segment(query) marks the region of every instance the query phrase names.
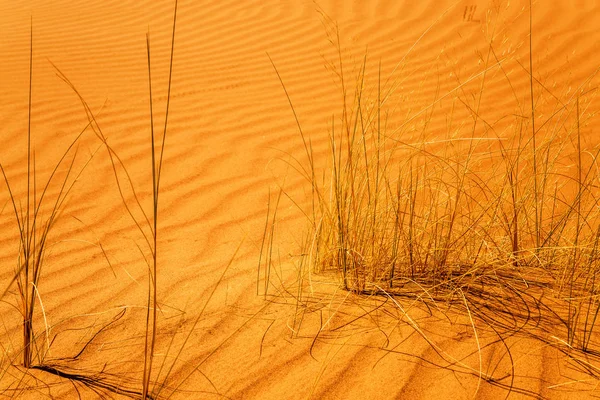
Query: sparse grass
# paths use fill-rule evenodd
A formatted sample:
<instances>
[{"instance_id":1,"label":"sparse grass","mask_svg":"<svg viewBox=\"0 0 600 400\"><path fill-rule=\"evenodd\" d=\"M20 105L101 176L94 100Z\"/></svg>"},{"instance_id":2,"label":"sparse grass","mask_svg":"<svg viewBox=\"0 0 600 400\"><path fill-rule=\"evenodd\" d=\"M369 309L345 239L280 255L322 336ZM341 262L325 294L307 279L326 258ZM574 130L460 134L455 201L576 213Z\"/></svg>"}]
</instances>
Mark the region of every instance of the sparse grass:
<instances>
[{"instance_id":1,"label":"sparse grass","mask_svg":"<svg viewBox=\"0 0 600 400\"><path fill-rule=\"evenodd\" d=\"M306 210L308 235L300 251L300 269L298 287L303 287L302 276L335 270L344 289L360 295L411 298L430 304L446 303L463 312L477 339L479 325L495 333L503 344L504 338L522 331L562 350L570 358L570 351L595 356L600 354L595 333L599 309L597 281L599 269L600 208L598 146L584 139L581 128L591 122L597 70L567 95L555 93L536 77L532 44L532 17L530 8L529 68L525 68L514 53L497 51L495 22L488 20L487 56L484 52L480 69L461 81L457 73L455 86L440 95L439 77L434 100L392 128L388 128L394 110L390 103L396 89L395 78L381 79L381 64L370 69L366 53L354 76L346 77L339 31L330 22L330 41L337 47L338 65L333 66L341 93L341 108L328 131L329 151L328 159L315 159L311 137L304 132L284 80L272 62L291 108L306 152L306 160L293 159L294 166L311 188ZM514 106L492 124L481 110L493 108L484 95L490 75L502 77L507 93L514 94ZM528 77L528 97L516 93L514 78L505 71L517 67ZM272 240L267 224L263 258L269 266ZM437 113L446 113L446 128L441 130ZM465 87L478 84L479 89L468 95ZM481 356L478 377L494 380L482 373ZM442 99L452 107L441 108ZM299 288L297 304L302 302ZM599 375L588 365L593 376Z\"/></svg>"},{"instance_id":2,"label":"sparse grass","mask_svg":"<svg viewBox=\"0 0 600 400\"><path fill-rule=\"evenodd\" d=\"M151 219L146 213L135 190L131 177L122 161L110 145L97 122L95 113L68 78L53 64L58 76L74 91L83 106L89 121L64 152L40 193L36 179L35 156L31 131L33 59L33 29L31 35L29 98L29 112L27 136L27 185L25 206L11 189L8 176L1 163L0 166L10 197L18 227L20 240L18 262L15 274L0 297L4 298L12 285L16 282L21 301L21 311L23 319L23 366L28 369L33 368L71 380L78 393L76 383L97 393L110 392L121 394L128 397L155 398L165 387L161 384L156 386L152 375L158 328L158 245L158 221L160 182L168 124L177 13L177 1L175 1L165 118L161 138L155 138L150 49L150 36L146 35L150 118L150 155L152 179L152 196ZM148 246L150 257L143 256L148 265L148 289L144 352L144 362L140 392L124 386L122 378L108 374L88 374L61 364L44 363L45 345L38 343L38 335L34 334L33 320L36 298L44 312L38 288L49 235L63 208L68 195L89 161L85 163L78 173L74 170L77 153L77 143L87 129L92 129L102 143L100 147L105 147L109 156L115 179L123 204ZM44 207L49 189L55 178L60 175L62 179L55 200L48 211ZM133 193L134 205L129 204L126 195L128 188ZM73 359L77 358L93 340L93 337ZM137 218L133 211L137 208L142 218ZM120 178L120 173L124 173L125 179ZM66 172L60 170L66 164ZM44 221L44 213L50 213ZM49 338L45 337L49 349ZM168 379L171 369L164 378ZM124 315L124 309L117 319ZM67 159L71 153L73 158Z\"/></svg>"},{"instance_id":3,"label":"sparse grass","mask_svg":"<svg viewBox=\"0 0 600 400\"><path fill-rule=\"evenodd\" d=\"M157 384L152 375L158 331L158 311L159 307L158 294L158 222L160 183L165 145L167 136L173 65L176 26L177 18L177 0L174 1L174 8L172 30L165 118L161 137L157 140L155 132L152 86L151 49L149 32L146 36L150 128L150 154L152 182L152 196L151 219L137 196L131 177L124 164L108 143L106 137L97 123L91 108L67 78L61 72L61 77L70 86L80 99L92 126L107 150L115 178L123 204L132 220L142 235L150 253L150 257L144 256L148 270L148 290L145 332L141 399L156 398L164 388L162 384ZM124 192L127 187L131 190L135 203L132 207L128 202ZM122 182L118 175L120 169L126 177L126 182ZM134 209L138 209L141 219L135 216Z\"/></svg>"},{"instance_id":4,"label":"sparse grass","mask_svg":"<svg viewBox=\"0 0 600 400\"><path fill-rule=\"evenodd\" d=\"M164 149L167 133L171 89L175 36L177 16L177 0L175 0L172 30L171 51L170 56L168 85L164 127L162 137L160 141L160 150L158 161L156 160L155 137L154 127L151 68L150 45L150 38L148 32L147 39L148 72L151 142L152 177L153 199L152 208L153 216L152 220L153 224L152 233L152 245L150 249L152 256L152 265L149 269L148 308L146 327L144 360L143 385L142 398L145 399L151 396L152 387L151 389L152 366L154 358L157 332L157 308L159 307L157 297L157 282L158 278L157 259L158 213L158 205L160 185L160 178L163 162Z\"/></svg>"},{"instance_id":5,"label":"sparse grass","mask_svg":"<svg viewBox=\"0 0 600 400\"><path fill-rule=\"evenodd\" d=\"M338 29L332 30L332 41L337 46L339 83L342 94L341 116L334 118L327 136L330 150L326 161L316 159L311 138L304 132L283 79L273 64L295 117L307 159L296 167L309 184L308 233L302 245L295 292L286 293L296 298L296 311L290 329L298 337L304 316L299 309L312 306L303 300L305 270L337 273L346 297L356 294L380 299L376 309L387 303L397 312L391 316L406 322L446 364L478 377L477 392L483 380L511 388L484 365L485 333L491 331L506 348L514 376L514 363L506 338L521 332L556 347L595 378L599 377L597 332L600 223L598 146L587 144L581 130L594 116L589 112L596 90L589 88L593 75L569 95L557 96L535 77L533 65L530 13L529 68L524 68L515 57L497 58L492 35L481 69L441 96L437 91L433 102L390 129L393 110L390 100L398 87L392 79L382 79L382 62L372 69L365 54L355 76L346 75ZM245 326L246 322L192 366L178 383L168 386L169 380L207 306L232 263L232 258L210 293L170 364L155 365L159 320L159 281L158 232L160 181L167 133L177 9L175 1L165 122L161 137L155 133L149 33L146 38L148 71L152 207L143 206L124 163L109 144L88 104L62 72L57 73L78 96L90 121L62 154L42 190L38 190L31 126L32 63L30 69L27 163L27 187L23 201L14 193L5 167L0 166L18 227L20 245L14 277L0 298L16 283L23 322L22 364L25 368L43 371L72 381L78 394L77 383L101 395L105 392L141 399L172 397L192 374L201 373L218 395L218 389L200 368L222 345ZM147 265L148 283L141 380L131 380L106 372L93 375L44 361L45 351L33 324L36 301L46 317L38 289L49 236L72 189L87 162L76 172L77 142L88 128L93 130L106 149L122 202L147 246L140 249ZM402 304L403 297L436 309L450 319L451 311L461 313L476 342L476 368L444 350ZM499 130L483 117L485 88L491 72L504 76L506 85L514 86L504 67L517 64L527 76L530 96L524 101L515 95L514 109L501 118L508 122ZM285 192L283 187L269 204L258 265L256 293L267 299L274 291L285 292L271 284L279 254L274 247L278 211ZM441 99L449 100L453 108L444 131L434 123ZM311 396L328 365L350 340L348 336L337 350L330 348L311 389ZM329 322L320 312L319 329L310 348L311 354ZM60 177L58 194L48 207L49 189ZM465 86L479 82L480 89L471 98L464 93ZM348 325L370 315L371 311L349 318ZM124 317L125 309L100 331ZM461 119L456 122L454 112L463 105ZM174 334L165 353L171 352ZM93 338L73 358L82 354Z\"/></svg>"},{"instance_id":6,"label":"sparse grass","mask_svg":"<svg viewBox=\"0 0 600 400\"><path fill-rule=\"evenodd\" d=\"M77 143L89 127L89 123L78 133L64 151L56 163L43 186L38 186L36 173L35 148L31 127L32 113L33 58L33 25L30 35L29 89L27 131L27 162L26 185L24 199L20 198L11 185L7 172L0 162L0 167L9 196L18 230L19 244L15 273L1 294L0 299L4 298L12 286L16 282L23 325L23 340L21 354L23 367L30 368L43 363L45 355L49 347L48 326L42 300L39 291L39 287L49 240L54 227L58 220L73 187L93 156L93 155L81 166L77 167ZM45 343L38 342L41 335L36 335L33 321L37 303L39 303L45 326ZM50 191L58 188L57 194L53 195Z\"/></svg>"}]
</instances>

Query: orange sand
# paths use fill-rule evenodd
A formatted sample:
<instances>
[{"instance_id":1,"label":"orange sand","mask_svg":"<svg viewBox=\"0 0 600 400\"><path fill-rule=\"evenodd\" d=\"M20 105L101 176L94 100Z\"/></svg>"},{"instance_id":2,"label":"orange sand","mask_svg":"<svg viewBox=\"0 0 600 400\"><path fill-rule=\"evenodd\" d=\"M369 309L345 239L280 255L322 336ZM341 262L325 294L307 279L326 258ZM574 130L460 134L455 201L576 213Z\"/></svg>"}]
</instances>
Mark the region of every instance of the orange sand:
<instances>
[{"instance_id":1,"label":"orange sand","mask_svg":"<svg viewBox=\"0 0 600 400\"><path fill-rule=\"evenodd\" d=\"M407 299L397 300L445 355L443 360L391 302L378 309L383 299L360 298L335 289L334 276L314 276L314 292L298 311L294 294L280 289L294 286L294 266L304 223L302 215L285 197L280 205L277 242L282 276L273 273L268 297L256 296L256 269L270 191L284 184L288 193L302 203L307 186L287 163L291 156L304 161L304 150L290 108L267 53L278 67L305 132L311 136L316 155L327 153L331 116L341 111L341 94L333 74L325 65L336 62L337 52L329 42L317 5L339 26L347 76L351 79L368 47L368 69L373 80L381 59L382 77L387 78L415 42L402 71L396 70L400 85L392 101L397 112L389 117L392 128L436 99L436 84L442 95L457 83L450 74L465 78L478 69L478 60L487 54L485 18L494 1L267 1L181 1L179 5L170 117L159 206L159 335L155 374L163 363L162 378L171 364L176 361L167 383L172 389L183 382L172 398L293 399L462 399L521 398L527 396L557 399L593 397L598 380L569 366L563 354L534 339L515 337L510 342L515 369L512 394L500 385L511 385L510 377L494 385L480 379L480 370L501 379L511 373L501 343L478 356L476 339L469 325L453 325L441 315L430 315ZM4 2L0 7L0 113L2 145L0 157L17 196L25 195L27 107L30 15L33 19L33 129L38 180L44 181L63 150L88 121L77 96L57 76L50 60L69 78L92 108L105 135L128 169L146 212L151 212L148 93L145 34L150 30L155 117L157 128L164 122L173 1L68 1ZM52 235L39 289L52 342L46 361L87 376L100 372L115 385L140 390L148 270L137 245L148 254L143 238L120 201L106 149L100 148L77 183ZM598 66L600 7L595 0L569 1L534 3L534 75L562 96L580 85ZM0 382L3 395L21 398L98 398L92 390L40 371L24 372L18 365L21 333L15 287L0 303L0 342L3 355ZM501 10L503 21L495 33L496 51L516 52L512 55L528 68L528 2L519 1ZM0 282L8 282L16 266L17 230L5 184L0 190ZM512 112L510 89L494 74L486 85L485 102L489 119ZM515 61L510 66L518 96L527 101L529 79ZM101 145L90 130L78 145L82 161ZM239 244L243 243L195 328L195 321ZM40 346L46 346L43 317L38 304L35 323ZM432 120L431 132L444 128L442 117ZM466 6L476 6L471 22L465 15ZM588 143L595 140L590 126L584 130ZM479 81L464 87L470 93L478 90ZM93 341L77 359L73 358L93 336ZM125 311L124 315L95 336L100 329ZM304 319L299 331L293 332L301 315ZM177 353L193 327L182 353ZM441 101L439 111L451 105Z\"/></svg>"}]
</instances>

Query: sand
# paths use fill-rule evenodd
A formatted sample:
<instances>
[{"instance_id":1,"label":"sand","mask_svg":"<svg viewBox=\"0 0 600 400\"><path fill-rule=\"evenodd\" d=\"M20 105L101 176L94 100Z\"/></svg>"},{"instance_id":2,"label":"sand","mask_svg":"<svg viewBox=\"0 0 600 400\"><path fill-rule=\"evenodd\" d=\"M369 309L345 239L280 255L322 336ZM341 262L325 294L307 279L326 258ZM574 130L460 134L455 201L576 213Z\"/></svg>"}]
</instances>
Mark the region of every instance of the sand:
<instances>
[{"instance_id":1,"label":"sand","mask_svg":"<svg viewBox=\"0 0 600 400\"><path fill-rule=\"evenodd\" d=\"M392 77L398 82L389 119L390 129L401 126L407 114L413 115L436 101L437 112L428 129L433 141L452 102L440 97L479 69L486 56L491 31L487 12L495 7L494 1L351 2L347 1L184 1L179 2L168 131L160 190L158 241L159 330L154 376L167 377L163 398L300 399L460 399L525 398L578 399L594 396L598 379L572 363L562 352L535 337L517 336L506 339L513 358L513 370L500 342L479 353L477 347L495 340L493 335L476 335L465 316L432 312L409 298L399 300L406 314L391 301L343 292L335 274L313 275L313 292L298 305L294 291L295 264L306 224L301 212L286 195L281 199L275 241L278 263L266 295L261 285L257 296L257 267L270 192L274 202L279 186L300 205L306 204L307 183L293 170L294 159L305 162L304 146L270 56L284 82L304 132L310 136L317 157L328 152L328 132L333 114L339 118L342 100L334 69L338 57L331 22L337 23L347 77L354 76L366 52L369 76ZM61 1L4 2L0 7L0 91L1 161L17 197L24 201L27 181L26 142L28 103L30 17L33 23L32 129L38 185L44 183L63 151L89 121L79 98L57 74L55 66L71 81L96 115L98 125L126 167L145 213L152 213L150 134L146 33L150 34L155 128L160 132L165 118L173 1ZM52 232L38 289L44 307L36 306L34 324L46 363L66 372L95 378L90 384L20 367L21 329L15 285L0 303L2 364L0 382L3 396L24 398L124 398L140 390L146 312L148 247L122 202L106 149L89 128L78 144L77 168L93 156L72 190ZM598 69L600 8L595 0L534 2L532 49L535 74L553 93L568 96ZM518 1L489 12L502 14L494 33L496 57L510 56L520 61L506 66L514 80L514 95L497 72L488 79L483 112L490 122L512 110L513 98L528 99L529 27L528 2ZM15 271L19 233L5 183L0 188L0 280L3 290ZM592 123L584 128L584 141L592 147L597 142ZM465 99L478 91L479 79L463 86ZM125 203L135 206L133 194L126 186ZM59 186L52 185L47 198L56 198ZM402 138L408 142L418 137L416 131Z\"/></svg>"}]
</instances>

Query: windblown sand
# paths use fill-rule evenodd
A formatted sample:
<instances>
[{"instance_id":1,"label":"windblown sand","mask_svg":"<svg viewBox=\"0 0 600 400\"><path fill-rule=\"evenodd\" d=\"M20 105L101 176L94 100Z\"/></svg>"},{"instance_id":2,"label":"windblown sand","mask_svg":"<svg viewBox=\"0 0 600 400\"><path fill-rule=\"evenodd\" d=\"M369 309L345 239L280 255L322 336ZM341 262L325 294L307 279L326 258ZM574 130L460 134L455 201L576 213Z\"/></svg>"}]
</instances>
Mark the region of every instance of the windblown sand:
<instances>
[{"instance_id":1,"label":"windblown sand","mask_svg":"<svg viewBox=\"0 0 600 400\"><path fill-rule=\"evenodd\" d=\"M328 18L338 24L346 77L352 83L366 53L370 79L376 79L379 62L384 82L389 77L397 83L387 123L390 131L435 101L437 110L427 129L433 140L445 127L445 116L456 102L441 97L479 71L489 54L489 37L495 37L491 64L510 54L504 73L512 74L514 87L508 87L497 67L487 81L481 114L492 121L513 112L513 99L529 102L529 2L459 1L183 1L179 3L168 132L160 188L158 243L159 335L154 376L168 385L161 394L172 398L293 399L409 399L528 398L577 399L597 396L598 379L573 362L546 341L516 335L478 351L478 347L495 338L477 336L463 315L428 309L415 299L397 298L401 308L388 299L363 297L341 291L336 275L312 275L312 293L297 303L294 280L306 220L290 198L302 206L310 189L293 167L295 159L305 162L304 148L287 99L269 57L281 75L305 134L310 136L316 157L328 153L331 119L340 117L342 106L334 32ZM54 64L74 85L95 114L96 122L126 167L145 212L151 215L150 130L146 35L150 35L155 128L162 133L166 107L173 1L59 1L4 2L0 7L0 161L22 206L26 195L30 17L33 22L32 128L37 183L40 189L65 148L89 122L78 96L58 77ZM106 149L90 128L78 143L77 168L91 158L70 195L50 237L40 284L35 316L36 342L46 361L71 373L103 379L114 386L139 391L142 368L148 282L148 245L123 204ZM582 85L594 90L595 80L585 83L600 65L600 7L595 0L574 1L534 2L532 47L536 89L567 97ZM100 395L82 384L41 371L19 368L22 339L17 290L14 285L0 304L0 393L17 398L97 399ZM3 291L17 267L18 231L5 183L0 188L0 280ZM266 297L262 278L257 296L257 267L269 199L273 202L280 187L286 189L278 210L275 263ZM464 84L462 99L471 99L482 84L480 78ZM582 130L587 147L599 143L593 122ZM127 185L124 195L139 221L144 220ZM60 186L54 183L46 196L54 200ZM127 395L99 389L108 399ZM496 377L496 383L482 379L482 375ZM454 117L470 118L464 110Z\"/></svg>"}]
</instances>

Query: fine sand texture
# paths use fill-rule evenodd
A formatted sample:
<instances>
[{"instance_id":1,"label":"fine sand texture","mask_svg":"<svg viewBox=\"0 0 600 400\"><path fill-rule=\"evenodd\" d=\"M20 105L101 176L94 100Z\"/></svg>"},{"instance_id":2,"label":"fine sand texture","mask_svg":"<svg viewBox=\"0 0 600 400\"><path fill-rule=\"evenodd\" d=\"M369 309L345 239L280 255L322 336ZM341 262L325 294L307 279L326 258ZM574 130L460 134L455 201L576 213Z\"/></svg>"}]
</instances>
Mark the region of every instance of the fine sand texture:
<instances>
[{"instance_id":1,"label":"fine sand texture","mask_svg":"<svg viewBox=\"0 0 600 400\"><path fill-rule=\"evenodd\" d=\"M356 102L357 83L364 79L364 105L376 114L380 103L380 130L392 142L417 151L426 158L415 159L414 183L427 180L427 157L462 160L466 151L479 161L472 169L485 178L470 186L484 193L496 174L497 161L487 156L522 133L523 159L531 164L531 92L537 128L561 140L560 151L549 161L541 154L535 165L555 165L558 177L590 170L582 179L548 184L544 195L554 195L556 209L578 210L577 232L596 231L598 205L590 200L577 208L568 193L582 193L583 178L588 199L599 198L600 182L595 158L600 142L597 93L600 44L600 4L594 0L533 1L531 15L529 1L438 0L408 1L267 0L179 1L173 42L174 1L31 0L0 3L0 161L4 175L0 181L0 363L0 397L31 399L142 398L150 339L154 339L147 398L176 399L579 399L600 397L600 342L590 321L597 315L595 281L585 280L586 294L569 292L561 282L584 281L587 272L570 277L560 269L518 269L511 287L477 299L477 284L439 293L418 282L396 293L380 285L345 291L339 267L315 269L303 262L310 246L311 184L307 178L311 156L319 182L330 182L333 139ZM168 103L168 120L156 210L154 214L151 123L159 153ZM23 236L42 264L38 277L24 281ZM25 369L23 293L32 308L31 365ZM541 189L523 193L522 215L534 213L521 228L534 233L538 209L531 208ZM438 177L435 192L452 194L455 186ZM407 152L389 156L390 165L404 162ZM151 56L152 118L150 112L148 48ZM536 237L530 235L520 243L533 249ZM532 174L523 166L521 182L530 182ZM555 245L579 249L580 240ZM481 197L476 204L495 204L493 198ZM592 253L584 259L591 265L600 259ZM568 330L578 320L584 331ZM541 221L553 212L549 202ZM497 234L480 240L488 246Z\"/></svg>"}]
</instances>

